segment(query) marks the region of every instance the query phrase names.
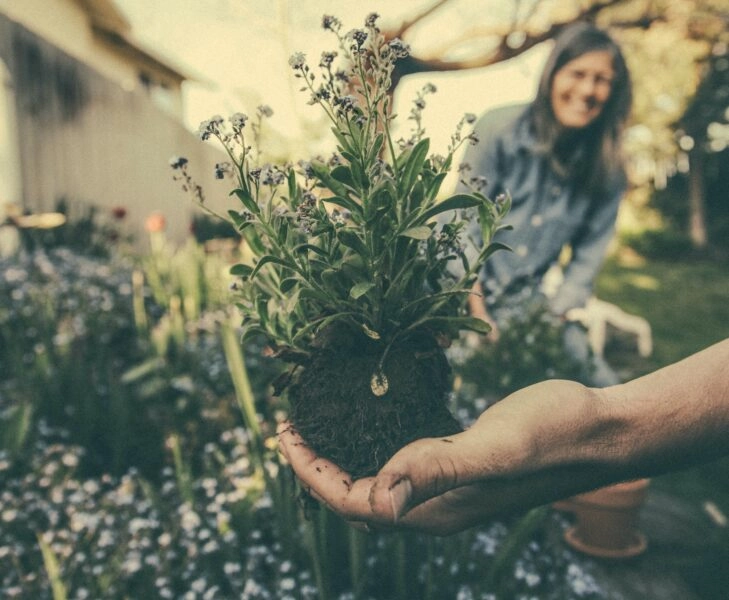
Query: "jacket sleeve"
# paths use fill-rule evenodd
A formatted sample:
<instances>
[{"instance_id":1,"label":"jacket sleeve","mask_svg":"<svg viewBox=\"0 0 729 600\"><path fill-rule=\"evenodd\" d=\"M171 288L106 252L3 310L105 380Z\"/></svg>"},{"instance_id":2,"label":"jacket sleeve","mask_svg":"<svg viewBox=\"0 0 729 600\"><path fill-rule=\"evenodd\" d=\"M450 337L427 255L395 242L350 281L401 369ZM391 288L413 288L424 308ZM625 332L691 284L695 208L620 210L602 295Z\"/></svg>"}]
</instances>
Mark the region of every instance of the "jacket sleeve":
<instances>
[{"instance_id":1,"label":"jacket sleeve","mask_svg":"<svg viewBox=\"0 0 729 600\"><path fill-rule=\"evenodd\" d=\"M618 210L626 185L622 177L611 188L588 214L586 222L572 241L572 257L564 272L564 281L550 302L552 311L556 314L562 315L572 308L584 306L593 292L594 281L603 263L608 246L614 235Z\"/></svg>"}]
</instances>

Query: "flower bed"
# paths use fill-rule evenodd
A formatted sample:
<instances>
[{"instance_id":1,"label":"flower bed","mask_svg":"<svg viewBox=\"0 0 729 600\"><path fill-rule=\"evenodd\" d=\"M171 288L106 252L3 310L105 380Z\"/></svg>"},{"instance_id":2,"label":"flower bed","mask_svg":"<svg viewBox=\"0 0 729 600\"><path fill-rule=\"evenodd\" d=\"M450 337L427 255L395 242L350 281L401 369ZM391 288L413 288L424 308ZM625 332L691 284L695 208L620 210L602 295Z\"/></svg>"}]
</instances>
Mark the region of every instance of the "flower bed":
<instances>
[{"instance_id":1,"label":"flower bed","mask_svg":"<svg viewBox=\"0 0 729 600\"><path fill-rule=\"evenodd\" d=\"M492 598L495 584L512 598L604 598L590 572L568 550L547 541L545 525L561 527L549 517L492 571L513 528L499 523L452 538L434 539L404 534L368 536L351 530L323 510L304 515L290 472L280 461L270 432L280 406L270 399L262 383L270 379L270 365L261 357L260 346L248 345L244 357L255 398L252 412L238 412L232 375L240 381L241 373L230 369L237 363L225 354L222 323L228 318L214 299L225 298L226 283L215 260L193 246L175 250L160 244L157 254L136 258L91 259L62 248L19 255L1 262L0 275L0 596L11 598L413 598ZM465 424L484 404L483 400L459 397L452 410ZM182 309L175 297L208 298ZM179 275L194 270L201 274L194 285ZM255 427L241 425L254 418Z\"/></svg>"}]
</instances>

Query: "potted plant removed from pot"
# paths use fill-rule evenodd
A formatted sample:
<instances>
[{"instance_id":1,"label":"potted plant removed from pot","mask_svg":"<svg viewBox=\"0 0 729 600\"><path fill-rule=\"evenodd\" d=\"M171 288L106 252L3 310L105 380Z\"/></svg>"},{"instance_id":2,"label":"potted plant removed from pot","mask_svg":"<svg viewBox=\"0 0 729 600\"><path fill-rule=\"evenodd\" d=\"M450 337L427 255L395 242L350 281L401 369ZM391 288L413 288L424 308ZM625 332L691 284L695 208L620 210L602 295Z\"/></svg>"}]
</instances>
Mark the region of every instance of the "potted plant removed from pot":
<instances>
[{"instance_id":1,"label":"potted plant removed from pot","mask_svg":"<svg viewBox=\"0 0 729 600\"><path fill-rule=\"evenodd\" d=\"M221 176L232 170L237 186L232 192L239 204L227 214L245 241L251 259L231 268L238 281L235 294L243 319L243 336L264 335L274 354L291 366L273 385L276 394L286 391L290 409L289 420L311 447L358 478L375 473L400 447L420 437L449 435L461 429L446 407L451 386L449 366L442 347L463 329L488 334L488 324L467 314L465 301L483 261L501 245L489 242L509 208L509 198L487 199L474 184L470 193L441 198L438 194L460 144L476 139L463 130L476 118L467 114L456 126L446 156L432 156L420 122L425 96L435 89L429 84L418 94L409 118L413 123L411 138L394 140L390 90L394 62L407 55L407 46L397 39L386 41L376 25L376 15L369 15L363 28L344 33L339 19L325 15L322 25L338 38L338 52L324 52L315 70L301 53L294 54L289 62L311 103L320 105L330 120L337 149L331 159L283 165L258 164L258 140L262 119L270 115L268 107L260 107L254 119L238 113L225 122L218 116L201 124L200 137L220 139L231 161L218 167ZM467 221L478 218L484 242L477 256L468 258L464 252ZM184 158L173 163L186 179Z\"/></svg>"}]
</instances>

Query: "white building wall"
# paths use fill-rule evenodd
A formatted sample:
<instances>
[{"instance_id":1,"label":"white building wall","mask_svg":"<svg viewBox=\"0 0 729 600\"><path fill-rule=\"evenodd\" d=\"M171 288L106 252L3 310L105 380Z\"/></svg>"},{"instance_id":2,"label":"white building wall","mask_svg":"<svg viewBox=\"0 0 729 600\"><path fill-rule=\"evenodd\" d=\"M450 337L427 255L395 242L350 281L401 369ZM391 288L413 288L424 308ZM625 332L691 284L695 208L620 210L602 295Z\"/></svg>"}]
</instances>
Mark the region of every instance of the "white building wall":
<instances>
[{"instance_id":1,"label":"white building wall","mask_svg":"<svg viewBox=\"0 0 729 600\"><path fill-rule=\"evenodd\" d=\"M13 81L15 93L14 121L17 133L15 142L8 136L3 145L9 172L20 170L21 208L33 212L53 212L60 200L93 205L109 211L116 206L127 210L130 230L144 238L143 223L150 213L158 211L165 215L170 238L181 241L187 234L195 207L173 179L168 159L181 154L190 159L191 172L205 189L210 205L224 211L230 201L226 194L230 185L213 180L214 163L225 160L223 153L211 145L203 143L177 120L161 109L142 90L128 91L31 32L0 14L0 55Z\"/></svg>"},{"instance_id":2,"label":"white building wall","mask_svg":"<svg viewBox=\"0 0 729 600\"><path fill-rule=\"evenodd\" d=\"M5 63L0 58L0 222L4 213L3 206L8 203L13 203L19 206L22 200L21 172L18 151L18 145L17 122L15 110L15 93L13 79Z\"/></svg>"}]
</instances>

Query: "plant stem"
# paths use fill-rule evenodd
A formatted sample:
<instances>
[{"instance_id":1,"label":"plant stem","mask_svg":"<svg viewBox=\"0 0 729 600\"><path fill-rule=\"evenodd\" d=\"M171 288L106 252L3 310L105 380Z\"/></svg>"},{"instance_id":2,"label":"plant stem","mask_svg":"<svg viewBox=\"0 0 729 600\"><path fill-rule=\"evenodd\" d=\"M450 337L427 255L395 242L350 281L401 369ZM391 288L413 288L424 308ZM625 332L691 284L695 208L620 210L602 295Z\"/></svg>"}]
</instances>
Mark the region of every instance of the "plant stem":
<instances>
[{"instance_id":1,"label":"plant stem","mask_svg":"<svg viewBox=\"0 0 729 600\"><path fill-rule=\"evenodd\" d=\"M319 592L319 600L327 600L331 597L330 584L331 581L326 566L328 561L327 550L328 510L319 510L313 521L307 524L307 528L309 532L311 553L314 566L315 579L316 579Z\"/></svg>"},{"instance_id":2,"label":"plant stem","mask_svg":"<svg viewBox=\"0 0 729 600\"><path fill-rule=\"evenodd\" d=\"M406 575L407 567L407 549L405 533L398 534L395 542L396 546L395 559L396 559L395 572L396 582L395 580L396 596L399 600L409 600L413 597L408 588Z\"/></svg>"},{"instance_id":3,"label":"plant stem","mask_svg":"<svg viewBox=\"0 0 729 600\"><path fill-rule=\"evenodd\" d=\"M168 444L173 456L173 462L178 486L181 495L184 500L192 504L194 498L192 488L192 483L190 471L185 464L182 455L179 438L178 434L173 434L168 439Z\"/></svg>"},{"instance_id":4,"label":"plant stem","mask_svg":"<svg viewBox=\"0 0 729 600\"><path fill-rule=\"evenodd\" d=\"M251 434L251 448L252 458L257 470L264 470L264 442L255 405L255 400L245 365L243 354L238 340L231 325L224 321L221 325L221 334L226 360L236 393L236 398L246 426Z\"/></svg>"},{"instance_id":5,"label":"plant stem","mask_svg":"<svg viewBox=\"0 0 729 600\"><path fill-rule=\"evenodd\" d=\"M363 590L365 582L365 577L364 577L366 554L365 534L351 527L348 530L349 552L349 558L351 582L355 598L359 598Z\"/></svg>"},{"instance_id":6,"label":"plant stem","mask_svg":"<svg viewBox=\"0 0 729 600\"><path fill-rule=\"evenodd\" d=\"M60 576L60 568L58 560L49 544L45 542L39 533L37 537L41 551L44 565L48 577L51 584L51 588L53 600L66 600L67 596L66 588Z\"/></svg>"},{"instance_id":7,"label":"plant stem","mask_svg":"<svg viewBox=\"0 0 729 600\"><path fill-rule=\"evenodd\" d=\"M531 510L518 522L509 536L505 540L493 559L485 577L488 589L496 592L501 584L507 567L513 564L517 556L534 533L544 522L551 509L547 506L542 506ZM501 593L497 595L498 599L502 597Z\"/></svg>"}]
</instances>

